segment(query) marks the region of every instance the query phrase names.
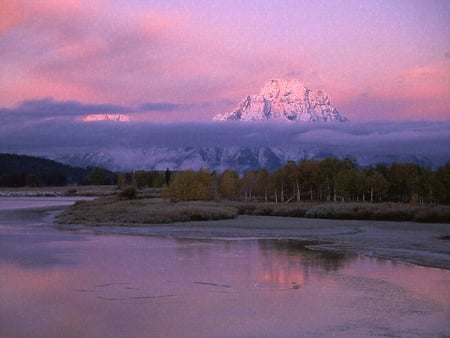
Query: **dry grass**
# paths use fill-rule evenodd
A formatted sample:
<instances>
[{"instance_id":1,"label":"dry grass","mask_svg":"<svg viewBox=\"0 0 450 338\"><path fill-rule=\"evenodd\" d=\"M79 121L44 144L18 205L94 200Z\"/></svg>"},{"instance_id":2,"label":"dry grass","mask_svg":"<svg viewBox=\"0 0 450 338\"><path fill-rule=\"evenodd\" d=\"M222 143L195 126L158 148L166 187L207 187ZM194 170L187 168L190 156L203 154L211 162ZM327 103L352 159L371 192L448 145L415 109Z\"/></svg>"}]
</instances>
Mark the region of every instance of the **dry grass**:
<instances>
[{"instance_id":1,"label":"dry grass","mask_svg":"<svg viewBox=\"0 0 450 338\"><path fill-rule=\"evenodd\" d=\"M154 195L149 193L145 198L141 191L136 199L129 199L114 195L104 196L91 201L81 201L65 211L56 219L58 223L97 225L163 224L176 222L203 221L235 218L238 214L247 215L294 217L331 219L405 221L439 223L450 223L450 206L428 206L400 203L327 203L307 202L282 204L253 202L232 202L228 201L214 202L181 202L175 203L157 198L147 198Z\"/></svg>"},{"instance_id":2,"label":"dry grass","mask_svg":"<svg viewBox=\"0 0 450 338\"><path fill-rule=\"evenodd\" d=\"M173 203L157 199L138 199L132 200L121 198L114 196L107 196L91 201L81 201L76 203L58 216L56 220L58 223L73 224L100 225L161 224L165 223L182 222L197 220L209 220L228 219L237 217L237 209L231 207L227 207L215 202L187 202Z\"/></svg>"},{"instance_id":3,"label":"dry grass","mask_svg":"<svg viewBox=\"0 0 450 338\"><path fill-rule=\"evenodd\" d=\"M117 194L117 187L114 185L107 185L97 186L87 185L85 186L73 186L51 187L31 187L9 188L0 188L0 196L22 196L26 197L45 196L51 197L56 196L103 196L108 195Z\"/></svg>"},{"instance_id":4,"label":"dry grass","mask_svg":"<svg viewBox=\"0 0 450 338\"><path fill-rule=\"evenodd\" d=\"M282 204L251 202L242 203L234 202L225 203L238 209L240 214L270 216L297 217L331 219L366 220L412 221L417 222L444 223L450 223L450 206L442 205L419 205L403 203L364 203L360 202L348 203L341 203L327 202L323 203L315 202L306 202Z\"/></svg>"}]
</instances>

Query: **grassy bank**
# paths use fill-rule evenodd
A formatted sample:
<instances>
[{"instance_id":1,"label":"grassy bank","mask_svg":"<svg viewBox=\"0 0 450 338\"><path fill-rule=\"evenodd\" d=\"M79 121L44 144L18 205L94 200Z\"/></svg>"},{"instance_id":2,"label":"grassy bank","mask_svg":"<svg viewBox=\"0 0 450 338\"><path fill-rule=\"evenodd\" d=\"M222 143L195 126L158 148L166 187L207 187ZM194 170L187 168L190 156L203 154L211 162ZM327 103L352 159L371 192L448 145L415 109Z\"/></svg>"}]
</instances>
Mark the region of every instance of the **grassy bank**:
<instances>
[{"instance_id":1,"label":"grassy bank","mask_svg":"<svg viewBox=\"0 0 450 338\"><path fill-rule=\"evenodd\" d=\"M0 196L5 197L54 197L71 196L73 197L80 196L96 197L117 194L118 191L115 185L87 185L83 186L73 186L51 187L31 187L9 188L0 188Z\"/></svg>"},{"instance_id":2,"label":"grassy bank","mask_svg":"<svg viewBox=\"0 0 450 338\"><path fill-rule=\"evenodd\" d=\"M373 203L351 202L343 203L329 202L325 203L309 202L290 203L286 204L264 203L243 203L231 202L226 204L235 207L239 210L239 214L273 216L314 218L329 219L366 220L412 221L417 222L450 223L450 206L438 205L420 205L404 203Z\"/></svg>"},{"instance_id":3,"label":"grassy bank","mask_svg":"<svg viewBox=\"0 0 450 338\"><path fill-rule=\"evenodd\" d=\"M237 217L238 213L236 208L229 206L225 206L219 203L213 202L187 202L173 203L166 201L152 198L128 199L115 196L106 196L90 201L83 201L77 202L57 217L56 222L68 224L103 225L121 225L144 224L160 224L178 222L186 222L191 221L228 219Z\"/></svg>"},{"instance_id":4,"label":"grassy bank","mask_svg":"<svg viewBox=\"0 0 450 338\"><path fill-rule=\"evenodd\" d=\"M69 224L104 225L163 224L177 222L203 221L235 218L239 215L277 216L330 219L363 220L404 221L440 223L450 223L450 206L419 205L400 203L321 203L307 202L282 204L253 202L214 201L204 202L181 202L175 203L157 198L153 198L147 194L142 194L136 199L129 199L116 195L103 196L95 200L78 202L58 216L56 222Z\"/></svg>"}]
</instances>

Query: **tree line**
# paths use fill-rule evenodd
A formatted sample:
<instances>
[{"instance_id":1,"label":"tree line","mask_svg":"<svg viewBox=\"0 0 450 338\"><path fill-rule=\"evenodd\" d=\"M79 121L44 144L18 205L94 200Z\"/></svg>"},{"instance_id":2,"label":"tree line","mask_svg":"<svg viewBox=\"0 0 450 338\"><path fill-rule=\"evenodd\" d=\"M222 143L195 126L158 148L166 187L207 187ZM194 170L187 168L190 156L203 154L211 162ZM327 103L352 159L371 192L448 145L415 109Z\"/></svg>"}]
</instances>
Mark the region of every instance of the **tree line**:
<instances>
[{"instance_id":1,"label":"tree line","mask_svg":"<svg viewBox=\"0 0 450 338\"><path fill-rule=\"evenodd\" d=\"M92 184L96 185L107 184L117 184L119 188L134 187L138 189L149 188L163 189L163 197L176 201L221 199L274 202L303 201L369 201L374 202L391 201L450 204L450 162L435 169L410 162L395 162L389 165L383 163L360 168L354 160L329 157L322 160L304 159L298 162L290 161L271 173L266 169L248 171L241 175L230 169L218 174L207 169L178 171L180 172L138 170L131 173L116 174L106 169L97 167L81 168L72 167L50 160L26 155L0 154L0 187L45 186L55 186Z\"/></svg>"},{"instance_id":2,"label":"tree line","mask_svg":"<svg viewBox=\"0 0 450 338\"><path fill-rule=\"evenodd\" d=\"M208 200L221 198L233 200L260 201L281 203L291 201L364 201L377 202L386 201L428 203L450 203L450 162L434 170L411 162L400 163L396 162L389 165L381 164L365 167L359 167L355 161L348 159L341 159L329 157L322 160L304 159L299 162L289 161L282 167L272 172L265 169L248 171L241 175L232 170L226 170L220 174L204 169L198 171L188 170L175 173L165 188L163 193L164 197L174 200Z\"/></svg>"},{"instance_id":3,"label":"tree line","mask_svg":"<svg viewBox=\"0 0 450 338\"><path fill-rule=\"evenodd\" d=\"M144 170L137 170L133 172L129 173L124 173L118 174L117 183L118 187L122 189L129 187L133 187L138 189L151 188L162 188L170 183L170 180L172 173L168 168L166 171L150 170L152 171Z\"/></svg>"}]
</instances>

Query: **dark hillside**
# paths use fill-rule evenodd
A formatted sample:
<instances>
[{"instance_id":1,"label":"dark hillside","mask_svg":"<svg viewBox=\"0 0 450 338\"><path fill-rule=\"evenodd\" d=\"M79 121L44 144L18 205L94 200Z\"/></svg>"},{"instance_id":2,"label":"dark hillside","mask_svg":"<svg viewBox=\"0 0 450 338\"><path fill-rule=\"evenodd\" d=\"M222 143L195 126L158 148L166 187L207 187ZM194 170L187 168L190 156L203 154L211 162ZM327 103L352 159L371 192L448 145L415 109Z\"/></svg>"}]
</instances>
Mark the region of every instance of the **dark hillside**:
<instances>
[{"instance_id":1,"label":"dark hillside","mask_svg":"<svg viewBox=\"0 0 450 338\"><path fill-rule=\"evenodd\" d=\"M92 173L94 170L97 174L100 171L103 175L101 182L94 182L104 184L115 183L115 174L106 170L98 168L87 168L87 169L69 166L55 161L37 157L25 155L9 154L0 154L0 186L7 187L36 186L60 186L72 184L78 185L92 183Z\"/></svg>"}]
</instances>

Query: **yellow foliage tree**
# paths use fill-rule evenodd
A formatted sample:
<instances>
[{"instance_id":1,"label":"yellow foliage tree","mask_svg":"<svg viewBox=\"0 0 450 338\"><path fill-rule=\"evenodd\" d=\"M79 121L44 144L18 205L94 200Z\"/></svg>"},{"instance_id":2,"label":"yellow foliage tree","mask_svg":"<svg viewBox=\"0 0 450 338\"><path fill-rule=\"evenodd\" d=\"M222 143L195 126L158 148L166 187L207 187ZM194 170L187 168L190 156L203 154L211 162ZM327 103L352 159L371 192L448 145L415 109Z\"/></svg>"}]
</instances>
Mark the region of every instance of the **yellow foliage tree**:
<instances>
[{"instance_id":1,"label":"yellow foliage tree","mask_svg":"<svg viewBox=\"0 0 450 338\"><path fill-rule=\"evenodd\" d=\"M219 180L219 191L222 197L229 199L232 199L238 197L240 193L240 179L238 173L235 171L230 170L226 170L220 175Z\"/></svg>"},{"instance_id":2,"label":"yellow foliage tree","mask_svg":"<svg viewBox=\"0 0 450 338\"><path fill-rule=\"evenodd\" d=\"M174 201L204 200L211 200L213 197L213 185L214 181L213 177L209 171L205 169L200 169L197 173L192 170L188 170L176 173L174 179L166 189L164 195Z\"/></svg>"}]
</instances>

